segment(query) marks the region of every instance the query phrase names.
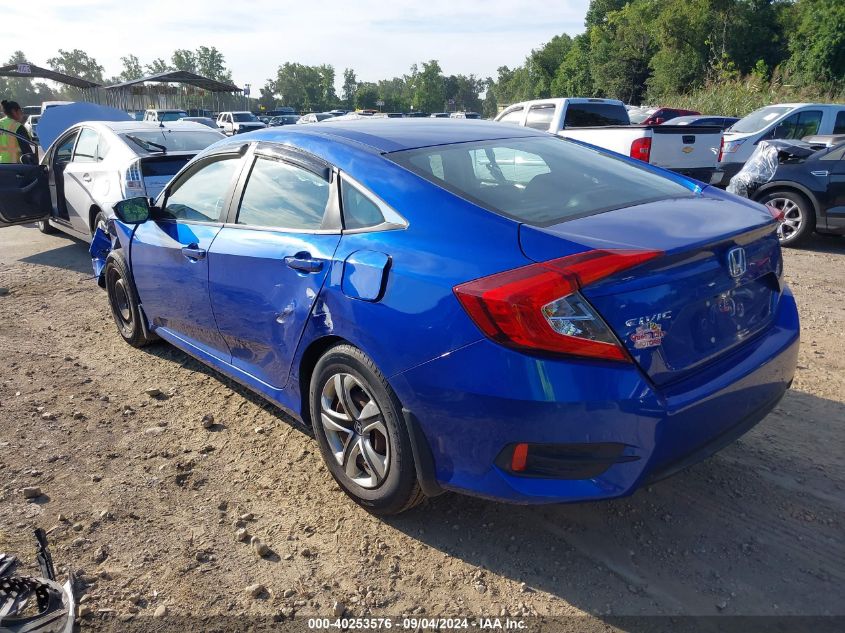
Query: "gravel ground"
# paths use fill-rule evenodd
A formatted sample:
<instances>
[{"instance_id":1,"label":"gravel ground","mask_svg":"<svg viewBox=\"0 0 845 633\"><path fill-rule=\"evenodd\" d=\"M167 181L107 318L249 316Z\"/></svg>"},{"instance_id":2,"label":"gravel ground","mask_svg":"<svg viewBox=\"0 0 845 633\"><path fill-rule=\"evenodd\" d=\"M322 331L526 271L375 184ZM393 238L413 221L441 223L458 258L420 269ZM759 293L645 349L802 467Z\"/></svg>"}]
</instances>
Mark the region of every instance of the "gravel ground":
<instances>
[{"instance_id":1,"label":"gravel ground","mask_svg":"<svg viewBox=\"0 0 845 633\"><path fill-rule=\"evenodd\" d=\"M786 274L798 300L803 330L798 374L793 387L776 410L746 436L711 459L620 501L564 506L514 507L447 493L400 517L379 521L344 497L323 467L309 431L266 402L164 343L138 351L124 344L114 329L104 293L93 283L85 245L64 236L44 236L31 227L14 227L0 232L0 308L0 551L17 553L34 570L31 527L48 529L56 565L79 571L84 585L82 629L101 628L111 622L144 621L145 616L250 616L267 621L314 615L503 615L573 616L569 630L611 630L614 616L669 615L844 615L845 549L843 542L845 463L845 239L818 237L806 249L786 251ZM271 553L259 558L253 546L236 538L239 528L266 543ZM37 486L43 494L25 500L22 489ZM205 415L214 415L214 425L204 429Z\"/></svg>"}]
</instances>

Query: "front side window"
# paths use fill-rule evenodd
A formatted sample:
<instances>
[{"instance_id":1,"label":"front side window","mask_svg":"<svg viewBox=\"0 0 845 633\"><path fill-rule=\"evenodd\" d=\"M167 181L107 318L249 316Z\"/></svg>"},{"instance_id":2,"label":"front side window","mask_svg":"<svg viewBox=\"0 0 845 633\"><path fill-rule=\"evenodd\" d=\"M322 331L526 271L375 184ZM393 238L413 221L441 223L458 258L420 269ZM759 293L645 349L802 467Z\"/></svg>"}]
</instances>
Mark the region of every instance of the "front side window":
<instances>
[{"instance_id":1,"label":"front side window","mask_svg":"<svg viewBox=\"0 0 845 633\"><path fill-rule=\"evenodd\" d=\"M526 121L526 126L535 129L543 131L548 131L555 113L555 106L552 104L533 105L529 110Z\"/></svg>"},{"instance_id":2,"label":"front side window","mask_svg":"<svg viewBox=\"0 0 845 633\"><path fill-rule=\"evenodd\" d=\"M73 162L96 162L98 154L98 134L92 130L87 128L83 128L80 133L73 156Z\"/></svg>"},{"instance_id":3,"label":"front side window","mask_svg":"<svg viewBox=\"0 0 845 633\"><path fill-rule=\"evenodd\" d=\"M519 221L538 226L548 226L570 219L658 200L693 197L692 188L616 157L612 154L549 135L518 139L507 139L453 144L390 153L387 157L433 183L484 208ZM442 175L435 173L434 165L440 166Z\"/></svg>"},{"instance_id":4,"label":"front side window","mask_svg":"<svg viewBox=\"0 0 845 633\"><path fill-rule=\"evenodd\" d=\"M203 166L188 176L178 184L178 188L167 197L162 214L165 218L193 221L218 221L226 203L226 199L233 179L241 163L238 156L214 161Z\"/></svg>"},{"instance_id":5,"label":"front side window","mask_svg":"<svg viewBox=\"0 0 845 633\"><path fill-rule=\"evenodd\" d=\"M321 228L330 195L330 184L324 178L305 169L282 161L261 157L257 157L244 190L236 223L254 226L296 230L317 230Z\"/></svg>"}]
</instances>

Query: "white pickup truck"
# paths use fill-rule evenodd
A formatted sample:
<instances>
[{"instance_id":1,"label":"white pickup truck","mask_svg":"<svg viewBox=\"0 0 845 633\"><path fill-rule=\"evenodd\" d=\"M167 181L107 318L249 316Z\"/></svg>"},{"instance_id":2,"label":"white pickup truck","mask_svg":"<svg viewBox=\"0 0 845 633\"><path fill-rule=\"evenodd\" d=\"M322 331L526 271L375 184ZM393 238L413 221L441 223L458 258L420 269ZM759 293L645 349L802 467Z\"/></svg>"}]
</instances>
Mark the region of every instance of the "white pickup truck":
<instances>
[{"instance_id":1,"label":"white pickup truck","mask_svg":"<svg viewBox=\"0 0 845 633\"><path fill-rule=\"evenodd\" d=\"M642 126L631 126L625 105L619 100L586 98L550 98L519 103L509 106L496 117L496 121L515 124L546 131L594 145L668 169L708 183L715 169L722 139L722 130L717 127L698 127L666 125Z\"/></svg>"}]
</instances>

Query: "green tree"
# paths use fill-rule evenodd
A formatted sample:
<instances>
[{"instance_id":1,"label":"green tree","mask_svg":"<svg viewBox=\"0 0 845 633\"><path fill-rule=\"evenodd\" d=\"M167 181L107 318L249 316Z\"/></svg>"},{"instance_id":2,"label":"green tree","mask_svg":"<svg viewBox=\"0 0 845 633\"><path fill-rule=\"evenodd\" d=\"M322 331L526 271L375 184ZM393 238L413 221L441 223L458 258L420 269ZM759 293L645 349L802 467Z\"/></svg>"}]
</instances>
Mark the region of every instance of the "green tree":
<instances>
[{"instance_id":1,"label":"green tree","mask_svg":"<svg viewBox=\"0 0 845 633\"><path fill-rule=\"evenodd\" d=\"M487 78L484 82L484 86L485 94L482 105L482 115L486 118L490 118L495 117L498 112L498 106L494 90L495 83L492 78Z\"/></svg>"},{"instance_id":2,"label":"green tree","mask_svg":"<svg viewBox=\"0 0 845 633\"><path fill-rule=\"evenodd\" d=\"M346 107L350 109L355 108L355 96L358 85L354 70L350 68L346 68L343 72L342 98Z\"/></svg>"},{"instance_id":3,"label":"green tree","mask_svg":"<svg viewBox=\"0 0 845 633\"><path fill-rule=\"evenodd\" d=\"M572 45L567 52L562 62L557 69L551 85L551 91L554 96L563 97L589 97L600 96L595 89L590 69L590 37L588 33L583 33L573 38Z\"/></svg>"},{"instance_id":4,"label":"green tree","mask_svg":"<svg viewBox=\"0 0 845 633\"><path fill-rule=\"evenodd\" d=\"M260 88L260 96L258 100L258 104L261 109L268 110L272 110L276 108L277 101L275 95L275 87L274 82L268 80L264 86Z\"/></svg>"},{"instance_id":5,"label":"green tree","mask_svg":"<svg viewBox=\"0 0 845 633\"><path fill-rule=\"evenodd\" d=\"M647 81L651 73L649 64L657 49L652 31L658 5L648 2L634 2L624 6L621 10L609 13L605 25L595 26L590 29L590 71L596 91L609 97L621 99L627 103L639 103L644 95Z\"/></svg>"},{"instance_id":6,"label":"green tree","mask_svg":"<svg viewBox=\"0 0 845 633\"><path fill-rule=\"evenodd\" d=\"M416 111L431 112L442 110L445 103L445 85L442 70L437 59L422 63L422 70L417 72L414 77L412 105Z\"/></svg>"},{"instance_id":7,"label":"green tree","mask_svg":"<svg viewBox=\"0 0 845 633\"><path fill-rule=\"evenodd\" d=\"M119 81L123 82L135 80L143 77L143 70L137 56L130 54L120 58L123 65L123 69L118 77Z\"/></svg>"},{"instance_id":8,"label":"green tree","mask_svg":"<svg viewBox=\"0 0 845 633\"><path fill-rule=\"evenodd\" d=\"M379 99L378 85L370 82L362 82L358 84L355 96L355 107L358 109L373 109L377 108L376 103Z\"/></svg>"},{"instance_id":9,"label":"green tree","mask_svg":"<svg viewBox=\"0 0 845 633\"><path fill-rule=\"evenodd\" d=\"M104 79L103 77L104 67L82 50L76 49L68 51L59 48L58 55L47 60L47 64L54 70L69 75L82 78L97 83L103 83Z\"/></svg>"},{"instance_id":10,"label":"green tree","mask_svg":"<svg viewBox=\"0 0 845 633\"><path fill-rule=\"evenodd\" d=\"M159 74L173 70L173 68L167 64L165 60L161 58L157 58L150 63L145 66L146 74L149 75Z\"/></svg>"},{"instance_id":11,"label":"green tree","mask_svg":"<svg viewBox=\"0 0 845 633\"><path fill-rule=\"evenodd\" d=\"M789 34L789 50L791 54L788 65L805 83L822 82L835 82L842 86L845 82L845 4L840 0L798 0L793 7L791 16L793 27Z\"/></svg>"},{"instance_id":12,"label":"green tree","mask_svg":"<svg viewBox=\"0 0 845 633\"><path fill-rule=\"evenodd\" d=\"M226 68L225 62L225 58L221 52L215 47L200 46L195 53L196 73L209 78L224 82L232 83L232 72Z\"/></svg>"},{"instance_id":13,"label":"green tree","mask_svg":"<svg viewBox=\"0 0 845 633\"><path fill-rule=\"evenodd\" d=\"M185 49L176 49L172 55L171 60L172 66L177 70L195 73L197 72L197 56L193 51Z\"/></svg>"},{"instance_id":14,"label":"green tree","mask_svg":"<svg viewBox=\"0 0 845 633\"><path fill-rule=\"evenodd\" d=\"M333 108L338 104L338 99L335 88L335 71L332 65L325 64L318 67L320 82L320 103L321 109L326 110Z\"/></svg>"}]
</instances>

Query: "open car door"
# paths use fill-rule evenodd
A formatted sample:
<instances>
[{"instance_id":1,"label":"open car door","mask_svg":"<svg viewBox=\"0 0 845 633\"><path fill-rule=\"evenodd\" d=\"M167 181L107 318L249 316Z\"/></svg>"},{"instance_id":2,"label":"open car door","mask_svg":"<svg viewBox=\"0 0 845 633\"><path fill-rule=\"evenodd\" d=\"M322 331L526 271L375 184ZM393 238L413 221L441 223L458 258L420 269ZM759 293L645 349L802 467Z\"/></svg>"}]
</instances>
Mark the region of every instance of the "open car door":
<instances>
[{"instance_id":1,"label":"open car door","mask_svg":"<svg viewBox=\"0 0 845 633\"><path fill-rule=\"evenodd\" d=\"M46 166L40 165L16 164L0 164L0 227L33 222L44 219L51 215L52 207L48 184L48 174Z\"/></svg>"}]
</instances>

